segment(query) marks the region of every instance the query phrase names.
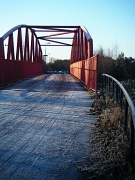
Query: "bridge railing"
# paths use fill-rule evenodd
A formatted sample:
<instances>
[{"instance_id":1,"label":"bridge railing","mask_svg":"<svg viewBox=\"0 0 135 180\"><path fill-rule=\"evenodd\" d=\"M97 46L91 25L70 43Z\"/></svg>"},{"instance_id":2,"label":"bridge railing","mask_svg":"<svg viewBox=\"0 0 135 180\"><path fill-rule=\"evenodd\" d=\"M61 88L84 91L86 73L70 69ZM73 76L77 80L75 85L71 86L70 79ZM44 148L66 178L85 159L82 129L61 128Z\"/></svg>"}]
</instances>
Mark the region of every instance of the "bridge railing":
<instances>
[{"instance_id":1,"label":"bridge railing","mask_svg":"<svg viewBox=\"0 0 135 180\"><path fill-rule=\"evenodd\" d=\"M98 55L94 56L88 59L79 61L74 63L70 64L70 73L74 76L88 88L89 89L93 89L91 90L97 91L97 84L98 68L98 56L96 56Z\"/></svg>"},{"instance_id":2,"label":"bridge railing","mask_svg":"<svg viewBox=\"0 0 135 180\"><path fill-rule=\"evenodd\" d=\"M121 83L113 77L107 74L102 74L102 88L106 90L107 91L111 92L115 97L117 102L120 104L122 110L123 108L124 112L124 121L125 131L127 131L129 126L130 134L130 161L133 162L134 162L135 156L135 107L131 99L131 98ZM129 109L132 112L130 113L129 114ZM130 123L129 121L130 118Z\"/></svg>"}]
</instances>

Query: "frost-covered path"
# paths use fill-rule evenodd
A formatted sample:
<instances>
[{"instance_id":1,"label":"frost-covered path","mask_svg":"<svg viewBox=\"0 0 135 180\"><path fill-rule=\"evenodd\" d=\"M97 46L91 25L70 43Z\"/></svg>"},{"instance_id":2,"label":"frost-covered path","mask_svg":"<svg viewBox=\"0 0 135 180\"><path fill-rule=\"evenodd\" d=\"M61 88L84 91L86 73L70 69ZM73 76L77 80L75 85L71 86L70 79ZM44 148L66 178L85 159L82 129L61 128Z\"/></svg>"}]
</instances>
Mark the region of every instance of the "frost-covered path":
<instances>
[{"instance_id":1,"label":"frost-covered path","mask_svg":"<svg viewBox=\"0 0 135 180\"><path fill-rule=\"evenodd\" d=\"M76 170L77 163L81 161L87 154L89 149L88 144L89 128L94 121L93 117L88 114L92 101L88 92L84 90L76 80L71 75L56 74L58 75L42 75L17 83L3 90L0 90L0 179L6 180L7 179L13 180L20 179L35 179L39 180L43 179L48 180L54 180L61 179L66 180L83 179L80 172Z\"/></svg>"}]
</instances>

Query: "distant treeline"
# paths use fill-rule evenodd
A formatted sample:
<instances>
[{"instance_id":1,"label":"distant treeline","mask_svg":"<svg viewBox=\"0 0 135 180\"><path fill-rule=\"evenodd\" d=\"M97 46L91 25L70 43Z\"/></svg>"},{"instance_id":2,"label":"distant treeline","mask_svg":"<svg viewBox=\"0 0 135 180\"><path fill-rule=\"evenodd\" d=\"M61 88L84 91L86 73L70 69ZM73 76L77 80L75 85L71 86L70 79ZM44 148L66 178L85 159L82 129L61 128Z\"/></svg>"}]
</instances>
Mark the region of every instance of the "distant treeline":
<instances>
[{"instance_id":1,"label":"distant treeline","mask_svg":"<svg viewBox=\"0 0 135 180\"><path fill-rule=\"evenodd\" d=\"M135 79L135 58L134 60L131 56L130 58L124 57L124 53L120 53L115 61L113 58L104 56L99 54L98 69L98 82L101 82L101 75L104 73L108 74L114 77L118 80L120 81L130 79Z\"/></svg>"},{"instance_id":2,"label":"distant treeline","mask_svg":"<svg viewBox=\"0 0 135 180\"><path fill-rule=\"evenodd\" d=\"M110 75L114 77L118 80L121 81L131 79L135 79L135 59L131 58L133 57L126 58L128 57L124 57L124 53L122 51L120 54L116 55L117 54L116 52L114 53L114 50L108 50L108 52L109 53L105 54L103 49L101 46L100 49L95 53L99 55L98 68L98 82L100 83L102 78L102 74L105 73ZM44 60L45 66L45 72L50 71L65 71L70 72L70 60L65 59L65 60L51 58L49 63L46 64ZM115 54L115 59L112 57L114 56L113 54ZM115 49L117 49L116 47Z\"/></svg>"},{"instance_id":3,"label":"distant treeline","mask_svg":"<svg viewBox=\"0 0 135 180\"><path fill-rule=\"evenodd\" d=\"M70 65L69 66L70 62L69 60L64 60L56 59L58 60L53 59L48 63L46 64L45 62L45 72L52 71L65 71L69 72L70 70L69 71Z\"/></svg>"}]
</instances>

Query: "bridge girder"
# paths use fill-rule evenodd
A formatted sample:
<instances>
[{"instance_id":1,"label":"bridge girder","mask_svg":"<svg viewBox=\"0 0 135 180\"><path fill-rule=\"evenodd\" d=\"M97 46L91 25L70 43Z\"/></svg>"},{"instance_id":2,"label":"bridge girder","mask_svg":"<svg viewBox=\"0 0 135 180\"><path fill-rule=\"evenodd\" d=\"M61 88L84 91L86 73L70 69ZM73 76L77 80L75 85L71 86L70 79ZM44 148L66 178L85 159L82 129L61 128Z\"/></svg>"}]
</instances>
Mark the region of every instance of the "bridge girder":
<instances>
[{"instance_id":1,"label":"bridge girder","mask_svg":"<svg viewBox=\"0 0 135 180\"><path fill-rule=\"evenodd\" d=\"M20 60L37 61L41 61L42 59L42 52L41 47L45 45L45 43L41 43L44 41L49 42L51 42L51 44L46 44L47 47L48 46L72 46L71 53L71 63L82 59L91 57L93 54L93 46L92 39L88 31L82 26L46 26L30 25L26 25L22 24L15 27L11 29L3 35L0 39L0 58L4 58L11 59ZM18 30L17 40L17 44L18 45L14 44L14 38L13 33ZM7 52L7 58L5 54L5 49L4 42L8 37ZM66 43L67 39L71 39L73 41L70 43ZM25 32L23 38L22 35L22 29L25 29ZM31 39L29 36L30 32L31 34ZM42 36L38 34L42 32ZM70 37L68 36L66 35L70 35ZM52 34L47 34L50 33Z\"/></svg>"}]
</instances>

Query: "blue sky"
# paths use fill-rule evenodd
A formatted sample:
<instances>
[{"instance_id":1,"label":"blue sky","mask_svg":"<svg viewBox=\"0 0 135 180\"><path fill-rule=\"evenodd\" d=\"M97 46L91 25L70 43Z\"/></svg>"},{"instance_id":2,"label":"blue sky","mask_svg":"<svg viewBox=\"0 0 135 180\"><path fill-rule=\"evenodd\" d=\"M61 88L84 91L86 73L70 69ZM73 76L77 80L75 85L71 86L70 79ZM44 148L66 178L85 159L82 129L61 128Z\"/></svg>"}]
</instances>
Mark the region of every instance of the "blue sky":
<instances>
[{"instance_id":1,"label":"blue sky","mask_svg":"<svg viewBox=\"0 0 135 180\"><path fill-rule=\"evenodd\" d=\"M98 50L101 45L105 51L109 48L112 49L117 45L118 47L118 52L124 52L126 57L131 57L135 58L135 0L66 0L68 1L60 0L11 0L5 1L1 0L0 17L0 36L1 36L10 29L15 26L20 24L35 25L82 25L86 27L93 39L94 46L94 50ZM66 59L64 58L70 58L70 50L67 46L66 48L62 47L47 47L47 53L49 53L51 57Z\"/></svg>"}]
</instances>

